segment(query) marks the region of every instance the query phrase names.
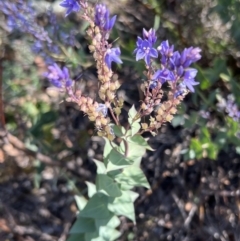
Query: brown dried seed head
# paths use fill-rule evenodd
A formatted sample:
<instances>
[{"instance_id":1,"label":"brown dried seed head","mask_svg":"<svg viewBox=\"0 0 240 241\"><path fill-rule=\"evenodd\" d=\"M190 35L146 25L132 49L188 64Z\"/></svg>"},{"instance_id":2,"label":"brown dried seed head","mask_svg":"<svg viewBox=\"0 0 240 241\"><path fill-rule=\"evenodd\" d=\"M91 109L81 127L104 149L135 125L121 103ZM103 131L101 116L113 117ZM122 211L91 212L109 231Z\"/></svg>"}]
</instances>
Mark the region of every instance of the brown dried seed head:
<instances>
[{"instance_id":1,"label":"brown dried seed head","mask_svg":"<svg viewBox=\"0 0 240 241\"><path fill-rule=\"evenodd\" d=\"M172 107L170 111L171 114L176 114L177 110L175 107Z\"/></svg>"},{"instance_id":2,"label":"brown dried seed head","mask_svg":"<svg viewBox=\"0 0 240 241\"><path fill-rule=\"evenodd\" d=\"M145 110L147 109L147 105L144 103L142 103L141 107L144 111Z\"/></svg>"},{"instance_id":3,"label":"brown dried seed head","mask_svg":"<svg viewBox=\"0 0 240 241\"><path fill-rule=\"evenodd\" d=\"M89 45L89 48L90 52L94 52L95 50L95 46L93 45Z\"/></svg>"},{"instance_id":4,"label":"brown dried seed head","mask_svg":"<svg viewBox=\"0 0 240 241\"><path fill-rule=\"evenodd\" d=\"M84 112L86 112L87 108L86 104L82 104L80 107L80 110Z\"/></svg>"},{"instance_id":5,"label":"brown dried seed head","mask_svg":"<svg viewBox=\"0 0 240 241\"><path fill-rule=\"evenodd\" d=\"M114 112L115 112L117 116L119 116L121 112L121 108L117 107L115 109L114 107Z\"/></svg>"},{"instance_id":6,"label":"brown dried seed head","mask_svg":"<svg viewBox=\"0 0 240 241\"><path fill-rule=\"evenodd\" d=\"M101 124L104 126L108 124L108 120L106 118L102 117L101 118Z\"/></svg>"},{"instance_id":7,"label":"brown dried seed head","mask_svg":"<svg viewBox=\"0 0 240 241\"><path fill-rule=\"evenodd\" d=\"M93 99L92 99L89 97L87 97L87 104L90 105L93 103Z\"/></svg>"},{"instance_id":8,"label":"brown dried seed head","mask_svg":"<svg viewBox=\"0 0 240 241\"><path fill-rule=\"evenodd\" d=\"M162 108L160 107L157 112L159 116L160 115L163 115L164 112Z\"/></svg>"},{"instance_id":9,"label":"brown dried seed head","mask_svg":"<svg viewBox=\"0 0 240 241\"><path fill-rule=\"evenodd\" d=\"M156 118L157 121L162 121L163 118L162 115L157 115Z\"/></svg>"},{"instance_id":10,"label":"brown dried seed head","mask_svg":"<svg viewBox=\"0 0 240 241\"><path fill-rule=\"evenodd\" d=\"M173 115L169 114L168 114L165 119L167 120L165 121L171 122L173 118Z\"/></svg>"},{"instance_id":11,"label":"brown dried seed head","mask_svg":"<svg viewBox=\"0 0 240 241\"><path fill-rule=\"evenodd\" d=\"M109 87L111 91L114 91L116 88L115 83L111 83Z\"/></svg>"},{"instance_id":12,"label":"brown dried seed head","mask_svg":"<svg viewBox=\"0 0 240 241\"><path fill-rule=\"evenodd\" d=\"M95 27L95 32L96 34L100 33L100 30L98 26Z\"/></svg>"},{"instance_id":13,"label":"brown dried seed head","mask_svg":"<svg viewBox=\"0 0 240 241\"><path fill-rule=\"evenodd\" d=\"M141 123L142 129L145 130L148 128L148 124L146 123Z\"/></svg>"},{"instance_id":14,"label":"brown dried seed head","mask_svg":"<svg viewBox=\"0 0 240 241\"><path fill-rule=\"evenodd\" d=\"M95 121L96 119L97 118L93 115L89 115L88 117L90 121Z\"/></svg>"},{"instance_id":15,"label":"brown dried seed head","mask_svg":"<svg viewBox=\"0 0 240 241\"><path fill-rule=\"evenodd\" d=\"M96 126L100 127L101 125L101 118L99 117L97 117L95 121Z\"/></svg>"}]
</instances>

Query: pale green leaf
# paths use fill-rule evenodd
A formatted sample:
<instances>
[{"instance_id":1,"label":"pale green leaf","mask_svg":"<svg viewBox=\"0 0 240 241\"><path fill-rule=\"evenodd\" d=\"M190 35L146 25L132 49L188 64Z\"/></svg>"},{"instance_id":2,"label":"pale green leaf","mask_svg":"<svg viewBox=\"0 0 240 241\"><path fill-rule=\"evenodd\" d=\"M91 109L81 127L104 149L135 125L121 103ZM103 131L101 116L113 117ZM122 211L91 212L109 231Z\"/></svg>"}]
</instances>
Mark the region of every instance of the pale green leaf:
<instances>
[{"instance_id":1,"label":"pale green leaf","mask_svg":"<svg viewBox=\"0 0 240 241\"><path fill-rule=\"evenodd\" d=\"M107 167L107 172L120 169L125 167L131 164L132 162L129 160L123 155L116 150L114 149L113 148L109 155Z\"/></svg>"},{"instance_id":2,"label":"pale green leaf","mask_svg":"<svg viewBox=\"0 0 240 241\"><path fill-rule=\"evenodd\" d=\"M96 188L95 184L91 183L86 181L87 182L85 182L88 188L88 197L91 198L96 192Z\"/></svg>"},{"instance_id":3,"label":"pale green leaf","mask_svg":"<svg viewBox=\"0 0 240 241\"><path fill-rule=\"evenodd\" d=\"M97 219L101 219L108 218L109 216L109 211L107 206L108 202L108 200L107 196L101 193L97 193L92 196L92 197L88 202L84 209L80 212L79 216L81 217L85 217Z\"/></svg>"},{"instance_id":4,"label":"pale green leaf","mask_svg":"<svg viewBox=\"0 0 240 241\"><path fill-rule=\"evenodd\" d=\"M135 215L134 206L129 192L127 191L122 191L122 196L119 197L114 199L115 198L109 198L109 202L108 206L109 210L116 214L117 215L122 215L128 218L134 222L135 224Z\"/></svg>"},{"instance_id":5,"label":"pale green leaf","mask_svg":"<svg viewBox=\"0 0 240 241\"><path fill-rule=\"evenodd\" d=\"M135 122L133 122L132 126L131 124L131 128L132 136L134 136L137 132L138 134L138 130L139 131L141 127L139 123Z\"/></svg>"},{"instance_id":6,"label":"pale green leaf","mask_svg":"<svg viewBox=\"0 0 240 241\"><path fill-rule=\"evenodd\" d=\"M84 208L87 203L87 199L85 197L76 195L74 196L78 209L81 210Z\"/></svg>"},{"instance_id":7,"label":"pale green leaf","mask_svg":"<svg viewBox=\"0 0 240 241\"><path fill-rule=\"evenodd\" d=\"M95 159L92 160L95 162L95 163L97 167L97 173L100 174L105 174L106 172L106 168L104 163Z\"/></svg>"},{"instance_id":8,"label":"pale green leaf","mask_svg":"<svg viewBox=\"0 0 240 241\"><path fill-rule=\"evenodd\" d=\"M140 146L141 146L149 150L153 151L153 150L148 144L146 140L140 135L135 135L132 137L128 138L128 141Z\"/></svg>"},{"instance_id":9,"label":"pale green leaf","mask_svg":"<svg viewBox=\"0 0 240 241\"><path fill-rule=\"evenodd\" d=\"M121 184L121 188L124 189L132 189L133 187L142 186L148 188L150 188L149 184L142 170L138 167L134 165L130 165L132 166L126 167L124 168L123 172L115 176L114 180L120 184Z\"/></svg>"},{"instance_id":10,"label":"pale green leaf","mask_svg":"<svg viewBox=\"0 0 240 241\"><path fill-rule=\"evenodd\" d=\"M98 174L96 180L96 185L98 190L104 190L109 196L113 197L117 197L121 196L121 192L117 183L115 183L113 179L110 177L104 174Z\"/></svg>"},{"instance_id":11,"label":"pale green leaf","mask_svg":"<svg viewBox=\"0 0 240 241\"><path fill-rule=\"evenodd\" d=\"M120 222L119 218L115 215L111 214L107 219L97 219L95 220L95 224L97 229L102 226L107 226L114 229L115 228L119 226L121 222Z\"/></svg>"}]
</instances>

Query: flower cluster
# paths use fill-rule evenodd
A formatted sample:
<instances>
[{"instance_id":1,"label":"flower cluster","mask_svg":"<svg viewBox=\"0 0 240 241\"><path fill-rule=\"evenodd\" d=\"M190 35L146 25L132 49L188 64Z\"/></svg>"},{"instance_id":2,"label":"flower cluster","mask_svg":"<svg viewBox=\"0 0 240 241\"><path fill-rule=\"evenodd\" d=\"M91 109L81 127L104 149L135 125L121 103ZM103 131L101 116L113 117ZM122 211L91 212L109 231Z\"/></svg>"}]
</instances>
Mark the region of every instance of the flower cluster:
<instances>
[{"instance_id":1,"label":"flower cluster","mask_svg":"<svg viewBox=\"0 0 240 241\"><path fill-rule=\"evenodd\" d=\"M51 43L52 42L47 33L42 26L39 26L36 22L36 13L32 6L24 1L22 0L16 0L16 2L6 1L0 1L0 8L2 12L6 15L7 19L8 27L9 27L11 31L15 29L17 29L23 32L28 33L32 35L37 39L41 41L45 41L49 43Z\"/></svg>"},{"instance_id":2,"label":"flower cluster","mask_svg":"<svg viewBox=\"0 0 240 241\"><path fill-rule=\"evenodd\" d=\"M64 66L62 70L55 62L55 64L48 66L48 68L49 72L44 74L46 78L48 78L52 85L53 85L58 88L62 89L64 88L68 88L72 86L72 80L70 79L69 72L68 68L65 67Z\"/></svg>"},{"instance_id":3,"label":"flower cluster","mask_svg":"<svg viewBox=\"0 0 240 241\"><path fill-rule=\"evenodd\" d=\"M143 31L143 39L140 37L139 36L136 44L137 46L135 50L134 49L134 54L136 54L136 60L144 59L147 66L151 65L150 64L150 59L152 58L156 58L158 57L158 53L156 49L153 47L157 39L156 35L155 30L151 29L148 31L147 32L144 28Z\"/></svg>"},{"instance_id":4,"label":"flower cluster","mask_svg":"<svg viewBox=\"0 0 240 241\"><path fill-rule=\"evenodd\" d=\"M115 23L116 19L117 16L115 14L111 19L110 16L109 11L105 4L97 4L95 10L95 25L99 27L101 29L105 31L110 31L113 27Z\"/></svg>"},{"instance_id":5,"label":"flower cluster","mask_svg":"<svg viewBox=\"0 0 240 241\"><path fill-rule=\"evenodd\" d=\"M99 97L104 101L109 103L113 103L117 104L116 100L115 95L116 90L118 89L120 85L116 75L113 74L111 67L113 62L120 64L122 63L120 56L121 52L119 47L112 48L112 45L108 43L109 34L116 20L116 16L110 17L109 11L104 4L96 4L94 11L94 21L90 22L91 28L87 32L91 39L92 39L92 43L89 47L90 51L93 52L93 56L96 62L96 66L98 71L98 78L100 82Z\"/></svg>"},{"instance_id":6,"label":"flower cluster","mask_svg":"<svg viewBox=\"0 0 240 241\"><path fill-rule=\"evenodd\" d=\"M67 8L67 10L65 16L67 16L72 12L76 12L80 11L81 8L79 2L76 0L64 0L60 3L60 7L61 6L65 8Z\"/></svg>"},{"instance_id":7,"label":"flower cluster","mask_svg":"<svg viewBox=\"0 0 240 241\"><path fill-rule=\"evenodd\" d=\"M201 57L200 53L201 49L197 47L195 48L191 47L189 48L185 48L180 54L179 50L174 52L174 46L169 45L168 41L163 41L158 48L157 48L161 57L160 62L162 67L154 73L153 79L162 82L160 83L168 82L174 83L173 82L181 83L180 89L184 86L188 88L192 92L194 92L194 85L200 84L194 80L197 74L197 70L193 68L189 68L191 64L199 60ZM174 94L178 95L179 91Z\"/></svg>"},{"instance_id":8,"label":"flower cluster","mask_svg":"<svg viewBox=\"0 0 240 241\"><path fill-rule=\"evenodd\" d=\"M228 95L227 100L223 99L221 99L217 105L220 111L225 111L232 119L236 121L240 121L240 110L235 102L235 99L233 95Z\"/></svg>"},{"instance_id":9,"label":"flower cluster","mask_svg":"<svg viewBox=\"0 0 240 241\"><path fill-rule=\"evenodd\" d=\"M147 30L143 29L143 38L138 37L136 44L136 48L133 53L136 54L136 60L144 59L148 71L147 76L148 81L144 83L143 88L145 99L142 104L141 109L142 107L141 115L143 116L148 115L154 111L155 111L155 117L150 117L150 124L143 123L142 127L144 131L151 131L159 128L164 122L172 120L173 116L177 111L176 107L181 102L188 91L194 92L194 86L198 84L195 80L197 70L189 66L199 60L201 57L200 53L201 49L197 47L185 48L182 52L174 51L174 46L169 44L167 40L162 42L156 49L154 46L157 40L156 34L153 29ZM162 101L163 93L161 86L165 83L168 83L170 90L167 94L167 100ZM156 70L153 66L153 59L157 59L159 56L159 62L160 68Z\"/></svg>"}]
</instances>

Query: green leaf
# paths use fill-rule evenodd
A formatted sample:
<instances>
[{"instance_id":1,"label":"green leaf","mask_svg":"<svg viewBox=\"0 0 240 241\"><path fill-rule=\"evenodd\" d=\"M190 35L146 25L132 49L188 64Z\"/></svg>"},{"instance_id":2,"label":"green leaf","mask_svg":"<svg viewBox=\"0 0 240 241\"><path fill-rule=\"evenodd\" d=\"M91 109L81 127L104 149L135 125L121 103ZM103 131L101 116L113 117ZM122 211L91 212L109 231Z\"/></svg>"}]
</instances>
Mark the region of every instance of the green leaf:
<instances>
[{"instance_id":1,"label":"green leaf","mask_svg":"<svg viewBox=\"0 0 240 241\"><path fill-rule=\"evenodd\" d=\"M85 182L88 188L88 197L91 198L97 191L96 192L96 188L95 184L91 183L86 181L87 182Z\"/></svg>"},{"instance_id":2,"label":"green leaf","mask_svg":"<svg viewBox=\"0 0 240 241\"><path fill-rule=\"evenodd\" d=\"M68 237L67 241L85 241L85 237L84 234L71 234L69 238Z\"/></svg>"},{"instance_id":3,"label":"green leaf","mask_svg":"<svg viewBox=\"0 0 240 241\"><path fill-rule=\"evenodd\" d=\"M95 233L86 233L85 236L85 241L105 241L101 236L100 238L98 232L93 232Z\"/></svg>"},{"instance_id":4,"label":"green leaf","mask_svg":"<svg viewBox=\"0 0 240 241\"><path fill-rule=\"evenodd\" d=\"M70 230L69 233L72 234L77 234L91 232L95 232L96 230L94 219L90 218L78 217L74 224Z\"/></svg>"},{"instance_id":5,"label":"green leaf","mask_svg":"<svg viewBox=\"0 0 240 241\"><path fill-rule=\"evenodd\" d=\"M121 137L125 134L122 132L122 127L120 126L115 125L112 127L115 135L119 137Z\"/></svg>"},{"instance_id":6,"label":"green leaf","mask_svg":"<svg viewBox=\"0 0 240 241\"><path fill-rule=\"evenodd\" d=\"M113 197L117 197L121 196L121 192L119 188L118 184L115 183L113 179L108 176L104 174L98 174L97 176L96 185L98 190L104 190L109 196Z\"/></svg>"},{"instance_id":7,"label":"green leaf","mask_svg":"<svg viewBox=\"0 0 240 241\"><path fill-rule=\"evenodd\" d=\"M112 147L109 140L106 138L104 138L105 142L103 155L104 159L104 160L108 158L108 156L113 148Z\"/></svg>"},{"instance_id":8,"label":"green leaf","mask_svg":"<svg viewBox=\"0 0 240 241\"><path fill-rule=\"evenodd\" d=\"M135 223L135 215L134 206L132 201L131 194L128 192L130 191L122 191L122 196L119 197L114 199L115 198L109 198L109 202L108 206L109 210L116 214L117 215L121 215L125 216L131 220Z\"/></svg>"},{"instance_id":9,"label":"green leaf","mask_svg":"<svg viewBox=\"0 0 240 241\"><path fill-rule=\"evenodd\" d=\"M117 238L121 236L121 233L115 229L111 228L107 226L103 227L100 227L99 229L99 233L100 237L102 237L104 241L106 240L109 241L113 241L117 239Z\"/></svg>"},{"instance_id":10,"label":"green leaf","mask_svg":"<svg viewBox=\"0 0 240 241\"><path fill-rule=\"evenodd\" d=\"M128 138L128 141L134 143L147 149L153 151L153 150L148 144L146 140L140 135L135 135L132 137Z\"/></svg>"},{"instance_id":11,"label":"green leaf","mask_svg":"<svg viewBox=\"0 0 240 241\"><path fill-rule=\"evenodd\" d=\"M112 149L109 155L108 160L107 168L107 172L115 170L121 169L131 164L131 161L130 161L124 156L120 153L114 149Z\"/></svg>"},{"instance_id":12,"label":"green leaf","mask_svg":"<svg viewBox=\"0 0 240 241\"><path fill-rule=\"evenodd\" d=\"M103 162L101 162L95 159L92 160L95 162L95 163L97 167L97 173L100 174L105 174L106 172L106 168Z\"/></svg>"},{"instance_id":13,"label":"green leaf","mask_svg":"<svg viewBox=\"0 0 240 241\"><path fill-rule=\"evenodd\" d=\"M137 132L138 134L138 130L139 131L141 127L139 123L137 122L133 122L132 126L131 124L131 128L132 136L134 136Z\"/></svg>"},{"instance_id":14,"label":"green leaf","mask_svg":"<svg viewBox=\"0 0 240 241\"><path fill-rule=\"evenodd\" d=\"M112 214L109 218L105 219L97 219L95 222L96 227L98 231L100 237L101 237L105 240L113 241L117 239L121 234L121 233L114 228L118 227L120 225L120 221L118 217Z\"/></svg>"},{"instance_id":15,"label":"green leaf","mask_svg":"<svg viewBox=\"0 0 240 241\"><path fill-rule=\"evenodd\" d=\"M119 226L121 222L120 221L119 219L116 215L112 214L106 219L96 219L95 221L96 227L97 229L102 226L107 226L111 228L115 228Z\"/></svg>"},{"instance_id":16,"label":"green leaf","mask_svg":"<svg viewBox=\"0 0 240 241\"><path fill-rule=\"evenodd\" d=\"M78 209L81 210L86 206L87 202L86 198L82 196L75 195L74 197L77 204Z\"/></svg>"},{"instance_id":17,"label":"green leaf","mask_svg":"<svg viewBox=\"0 0 240 241\"><path fill-rule=\"evenodd\" d=\"M130 125L134 122L133 121L139 122L140 120L140 118L136 120L134 120L134 119L138 113L137 110L136 111L134 104L130 109L128 113L128 118L129 116L128 121Z\"/></svg>"},{"instance_id":18,"label":"green leaf","mask_svg":"<svg viewBox=\"0 0 240 241\"><path fill-rule=\"evenodd\" d=\"M127 192L129 192L132 202L134 202L139 196L139 194L130 190Z\"/></svg>"},{"instance_id":19,"label":"green leaf","mask_svg":"<svg viewBox=\"0 0 240 241\"><path fill-rule=\"evenodd\" d=\"M114 179L121 185L121 189L128 190L128 189L132 189L133 187L142 186L148 188L150 188L149 184L142 170L138 167L134 165L124 168L123 172L117 175L116 175Z\"/></svg>"},{"instance_id":20,"label":"green leaf","mask_svg":"<svg viewBox=\"0 0 240 241\"><path fill-rule=\"evenodd\" d=\"M97 219L101 219L108 218L109 216L109 211L107 206L108 202L108 199L106 195L101 193L95 193L90 199L84 209L80 212L79 216L82 217L92 218Z\"/></svg>"},{"instance_id":21,"label":"green leaf","mask_svg":"<svg viewBox=\"0 0 240 241\"><path fill-rule=\"evenodd\" d=\"M127 143L128 149L127 154L127 158L135 165L140 166L141 161L144 154L145 154L146 150L145 148L138 145L134 143L128 141ZM123 143L121 143L122 148L124 148Z\"/></svg>"}]
</instances>

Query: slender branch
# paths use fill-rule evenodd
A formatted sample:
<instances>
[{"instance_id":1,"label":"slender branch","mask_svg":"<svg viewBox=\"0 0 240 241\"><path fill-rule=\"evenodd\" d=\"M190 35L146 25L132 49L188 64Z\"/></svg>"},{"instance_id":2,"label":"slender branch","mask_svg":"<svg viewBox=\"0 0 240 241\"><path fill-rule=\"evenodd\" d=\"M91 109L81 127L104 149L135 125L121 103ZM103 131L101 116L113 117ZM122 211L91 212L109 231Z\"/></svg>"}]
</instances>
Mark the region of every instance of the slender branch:
<instances>
[{"instance_id":1,"label":"slender branch","mask_svg":"<svg viewBox=\"0 0 240 241\"><path fill-rule=\"evenodd\" d=\"M127 141L124 139L122 139L124 143L125 149L125 153L124 154L126 158L128 155L128 151L129 149Z\"/></svg>"},{"instance_id":2,"label":"slender branch","mask_svg":"<svg viewBox=\"0 0 240 241\"><path fill-rule=\"evenodd\" d=\"M117 126L118 124L119 126L119 121L118 120L114 114L114 113L111 106L110 105L109 109L112 116Z\"/></svg>"}]
</instances>

